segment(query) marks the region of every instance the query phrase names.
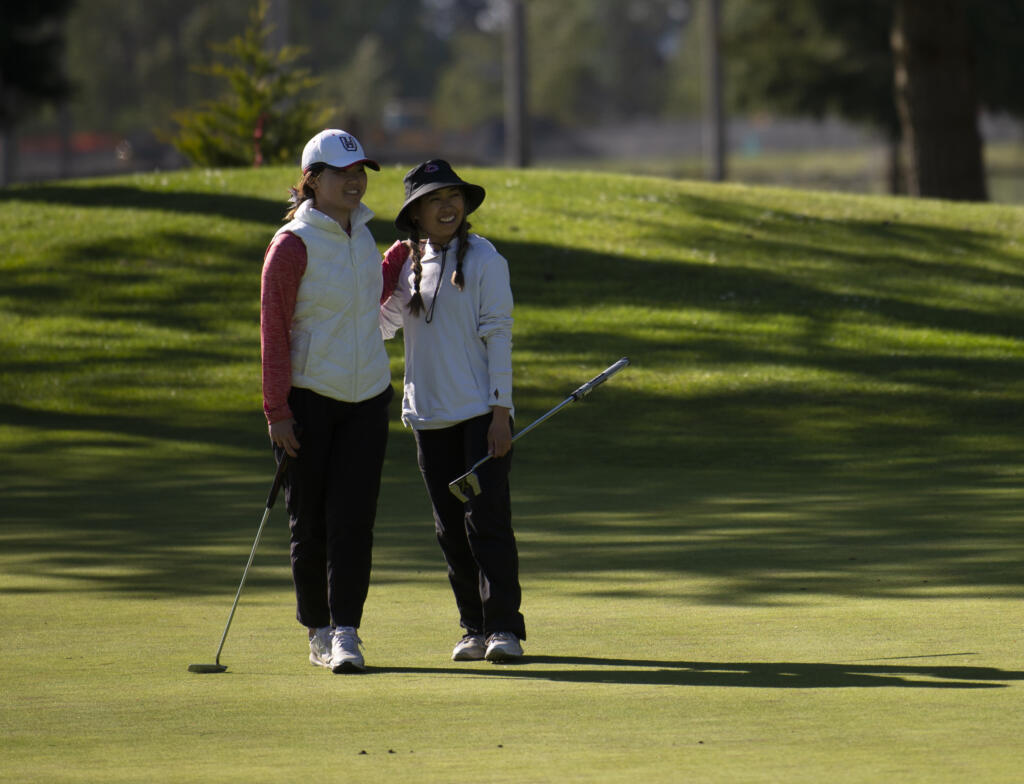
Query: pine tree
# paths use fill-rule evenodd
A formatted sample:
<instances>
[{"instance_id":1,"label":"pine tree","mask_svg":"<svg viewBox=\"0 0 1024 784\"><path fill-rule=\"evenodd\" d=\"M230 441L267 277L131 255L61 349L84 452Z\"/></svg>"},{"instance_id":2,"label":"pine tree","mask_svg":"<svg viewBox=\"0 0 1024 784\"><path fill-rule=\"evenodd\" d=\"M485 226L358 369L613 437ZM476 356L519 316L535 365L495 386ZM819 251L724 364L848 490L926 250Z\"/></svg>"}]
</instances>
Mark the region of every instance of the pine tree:
<instances>
[{"instance_id":1,"label":"pine tree","mask_svg":"<svg viewBox=\"0 0 1024 784\"><path fill-rule=\"evenodd\" d=\"M320 82L308 69L296 65L306 50L301 47L287 46L276 52L269 51L268 40L271 31L266 0L261 0L243 33L224 44L216 44L211 49L226 59L202 70L205 74L226 80L229 88L221 100L205 102L200 108L177 113L173 116L180 130L168 140L193 164L201 166L256 166L290 161L296 158L304 142L319 129L329 113L305 94Z\"/></svg>"}]
</instances>

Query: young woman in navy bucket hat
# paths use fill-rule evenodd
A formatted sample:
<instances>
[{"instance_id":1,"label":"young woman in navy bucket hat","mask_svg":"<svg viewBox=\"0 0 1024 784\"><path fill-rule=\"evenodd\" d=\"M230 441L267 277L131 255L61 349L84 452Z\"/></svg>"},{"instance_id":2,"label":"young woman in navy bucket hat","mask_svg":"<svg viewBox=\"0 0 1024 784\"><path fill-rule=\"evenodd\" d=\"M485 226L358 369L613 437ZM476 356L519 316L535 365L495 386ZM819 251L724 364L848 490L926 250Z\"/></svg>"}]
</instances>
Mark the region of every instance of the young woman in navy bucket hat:
<instances>
[{"instance_id":1,"label":"young woman in navy bucket hat","mask_svg":"<svg viewBox=\"0 0 1024 784\"><path fill-rule=\"evenodd\" d=\"M452 652L452 659L504 661L520 657L527 630L522 616L517 547L512 525L509 482L513 414L511 353L512 299L507 262L489 241L471 232L467 217L484 202L485 188L463 181L445 160L433 159L414 167L404 178L405 200L394 224L409 239L395 244L385 255L381 322L385 338L404 331L405 369L402 421L414 430L420 467L432 506L438 540L445 558L464 633ZM449 483L487 453L495 457L478 470L482 492L465 504L449 492Z\"/></svg>"},{"instance_id":2,"label":"young woman in navy bucket hat","mask_svg":"<svg viewBox=\"0 0 1024 784\"><path fill-rule=\"evenodd\" d=\"M374 213L361 202L367 186L366 168L379 170L378 164L366 157L358 140L343 130L327 129L310 139L302 154L302 177L293 190L293 206L265 253L261 290L261 336L264 409L277 458L290 455L284 486L291 533L291 564L296 593L298 622L307 628L311 663L340 672L361 672L365 667L357 633L369 587L373 531L388 429L388 405L393 395L389 364L379 326L379 300L381 293L381 257L367 226Z\"/></svg>"}]
</instances>

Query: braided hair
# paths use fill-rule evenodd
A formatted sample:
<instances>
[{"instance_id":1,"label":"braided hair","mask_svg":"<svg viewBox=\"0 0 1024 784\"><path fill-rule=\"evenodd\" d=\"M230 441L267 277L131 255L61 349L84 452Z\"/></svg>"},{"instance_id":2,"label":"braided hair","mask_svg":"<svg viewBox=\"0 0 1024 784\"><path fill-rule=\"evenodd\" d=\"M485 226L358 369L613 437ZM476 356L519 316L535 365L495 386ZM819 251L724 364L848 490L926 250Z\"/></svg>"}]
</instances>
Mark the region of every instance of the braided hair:
<instances>
[{"instance_id":1,"label":"braided hair","mask_svg":"<svg viewBox=\"0 0 1024 784\"><path fill-rule=\"evenodd\" d=\"M421 238L418 225L414 219L410 239L405 242L411 253L414 282L413 294L408 304L408 309L412 315L419 316L425 307L420 290L422 271L422 259L426 238ZM468 236L472 225L464 218L454 236L458 239L458 245L456 253L456 267L451 278L453 285L461 292L464 288L463 262L470 245Z\"/></svg>"}]
</instances>

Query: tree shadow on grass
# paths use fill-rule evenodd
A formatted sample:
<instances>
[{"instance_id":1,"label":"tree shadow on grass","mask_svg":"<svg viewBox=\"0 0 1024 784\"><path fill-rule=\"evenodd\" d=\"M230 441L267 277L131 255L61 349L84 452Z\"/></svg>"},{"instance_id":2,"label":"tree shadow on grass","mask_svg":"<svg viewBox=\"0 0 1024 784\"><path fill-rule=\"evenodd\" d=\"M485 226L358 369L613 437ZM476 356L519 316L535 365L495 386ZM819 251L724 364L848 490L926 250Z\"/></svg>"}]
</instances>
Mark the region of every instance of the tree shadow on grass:
<instances>
[{"instance_id":1,"label":"tree shadow on grass","mask_svg":"<svg viewBox=\"0 0 1024 784\"><path fill-rule=\"evenodd\" d=\"M795 367L856 377L860 388L821 392L796 382L732 383L701 395L674 383L637 390L616 382L516 449L513 493L527 576L586 576L595 595L645 595L644 583L602 578L608 572L658 575L684 582L711 576L725 587L710 600L736 604L780 601L793 592L913 598L926 584L1019 598L1024 584L1018 553L1020 450L1003 435L1017 413L1024 360L1009 349L978 356L896 345L846 349L831 340L833 326L868 321L906 328L954 330L984 341L1024 334L1024 319L1008 307L928 294L936 278L968 291L980 284L1013 296L1022 285L1021 258L997 235L894 220L819 220L778 209L682 195L666 220L648 220L622 243L645 242L651 254L587 251L551 244L498 241L509 260L518 305L559 314L557 327L539 320L515 342L544 381L517 374L517 401L524 424L562 397L551 389L552 375L574 388L581 362L598 371L623 354L654 375L694 367L727 375L746 365ZM4 552L17 556L21 576L74 574L73 589L201 596L233 590L255 528L271 469L259 412L203 410L190 417L169 395L160 406L81 393L90 414L55 414L29 400L4 400L0 422L34 430L41 438L2 458ZM94 320L132 318L157 326L205 332L255 316L259 258L284 205L254 196L196 192L155 192L123 185L86 188L57 185L5 192L0 200L136 208L266 223L214 247L199 280L169 276L164 257L152 263L141 239L122 248L124 265L94 266L110 259L104 245L68 246L68 257L37 281L34 269L11 273L0 289L25 319L72 304ZM438 569L430 516L408 436L396 426L385 479L385 503L378 525L381 580L402 580L418 569ZM120 389L123 369L138 370L137 387L164 383L147 366L181 363L202 382L218 364L241 361L241 345L227 341L219 348L191 352L157 347L117 362L108 380L104 357L19 357L9 372L46 379L83 367L82 384ZM767 338L728 326L733 315L799 320L803 330ZM626 321L576 323L573 314L617 307L637 308L651 329L637 336ZM81 433L75 445L109 461L94 468L66 458L66 431ZM202 248L180 230L158 235L183 260ZM224 457L193 455L183 446L149 457L149 445L223 446ZM164 295L132 305L131 285L161 281ZM724 317L726 325L679 323L679 310ZM705 215L714 227L689 230L676 218ZM394 228L380 219L371 226L378 239L392 235ZM252 317L253 379L257 377L257 325ZM250 587L272 586L256 570ZM985 263L960 265L959 252ZM692 249L661 261L659 252ZM272 534L267 547L283 547Z\"/></svg>"},{"instance_id":2,"label":"tree shadow on grass","mask_svg":"<svg viewBox=\"0 0 1024 784\"><path fill-rule=\"evenodd\" d=\"M706 662L639 660L612 658L537 655L524 657L518 662L479 668L449 668L383 667L369 670L386 673L456 675L472 677L520 678L572 683L618 684L636 686L676 686L780 689L899 688L942 689L982 689L1005 688L1010 684L1002 682L1024 680L1024 672L985 667L787 662ZM534 665L570 666L576 669L536 669Z\"/></svg>"},{"instance_id":3,"label":"tree shadow on grass","mask_svg":"<svg viewBox=\"0 0 1024 784\"><path fill-rule=\"evenodd\" d=\"M0 192L0 203L10 201L65 205L88 208L143 209L222 217L229 219L272 223L279 221L285 209L285 203L249 195L209 191L167 191L124 184L105 185L60 183L35 185L10 189Z\"/></svg>"},{"instance_id":4,"label":"tree shadow on grass","mask_svg":"<svg viewBox=\"0 0 1024 784\"><path fill-rule=\"evenodd\" d=\"M623 599L667 599L685 607L704 603L760 607L811 595L898 599L984 596L1019 599L1024 595L1019 536L1019 455L956 452L935 434L906 456L898 439L871 448L864 433L817 443L782 437L788 420L756 422L749 418L757 400L741 395L731 400L702 403L662 434L635 420L626 431L606 427L604 406L590 405L518 445L512 473L515 522L519 537L525 591L536 580L571 580L582 595ZM171 596L231 595L255 532L273 469L258 413L192 421L112 415L64 415L0 405L0 416L34 430L40 439L2 457L0 529L12 594L52 577L52 589ZM443 578L428 502L416 468L412 439L396 425L389 446L376 533L374 581L379 584ZM288 585L285 511L278 501L246 591L273 590ZM645 401L660 423L672 423L672 401ZM175 442L180 448L150 455L150 445ZM1001 462L1009 469L997 474L988 466ZM630 398L625 390L607 403Z\"/></svg>"},{"instance_id":5,"label":"tree shadow on grass","mask_svg":"<svg viewBox=\"0 0 1024 784\"><path fill-rule=\"evenodd\" d=\"M197 190L193 191L167 190L124 184L97 185L92 183L43 183L0 190L0 204L7 202L22 202L102 209L150 210L187 215L197 215L264 224L268 229L250 249L261 255L273 232L284 223L283 217L289 207L284 199L273 199L247 194ZM396 230L390 220L377 217L371 220L369 227L374 237L386 238L394 236ZM281 192L286 195L290 183L282 179Z\"/></svg>"}]
</instances>

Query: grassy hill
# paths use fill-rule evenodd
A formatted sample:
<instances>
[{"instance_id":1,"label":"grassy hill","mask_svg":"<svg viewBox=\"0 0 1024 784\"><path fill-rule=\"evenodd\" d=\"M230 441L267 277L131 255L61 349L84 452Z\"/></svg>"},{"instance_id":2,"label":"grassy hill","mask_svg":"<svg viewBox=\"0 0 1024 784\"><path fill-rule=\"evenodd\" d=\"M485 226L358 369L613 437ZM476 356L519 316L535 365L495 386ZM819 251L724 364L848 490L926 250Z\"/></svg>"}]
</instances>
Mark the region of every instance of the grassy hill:
<instances>
[{"instance_id":1,"label":"grassy hill","mask_svg":"<svg viewBox=\"0 0 1024 784\"><path fill-rule=\"evenodd\" d=\"M211 658L258 521L272 467L259 403L258 293L263 250L283 215L291 169L182 172L0 189L0 588L4 601L5 765L20 781L283 781L342 765L365 781L448 781L471 774L492 781L907 781L1012 780L1021 729L1022 457L1019 427L1024 393L1024 208L723 186L607 174L467 169L460 174L489 191L472 224L508 257L516 303L514 363L519 424L527 423L622 355L631 368L520 442L513 472L514 513L521 546L529 660L518 668L452 667L446 656L459 633L408 432L394 422L378 526L374 579L364 628L370 677L344 680L309 671L293 619L284 510L276 509L225 648L230 675L206 679L184 673L187 663ZM371 173L367 202L378 214L371 227L382 248L391 244L403 170ZM401 345L390 346L396 386L401 378Z\"/></svg>"}]
</instances>

